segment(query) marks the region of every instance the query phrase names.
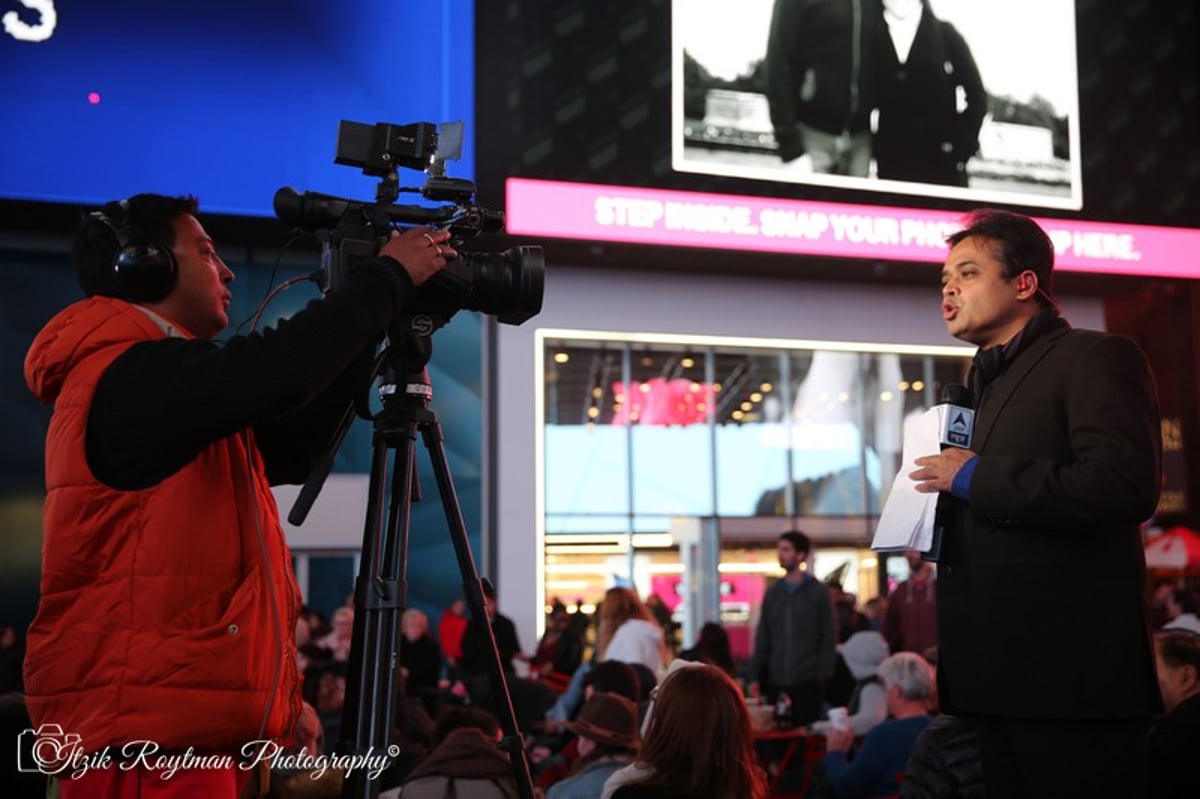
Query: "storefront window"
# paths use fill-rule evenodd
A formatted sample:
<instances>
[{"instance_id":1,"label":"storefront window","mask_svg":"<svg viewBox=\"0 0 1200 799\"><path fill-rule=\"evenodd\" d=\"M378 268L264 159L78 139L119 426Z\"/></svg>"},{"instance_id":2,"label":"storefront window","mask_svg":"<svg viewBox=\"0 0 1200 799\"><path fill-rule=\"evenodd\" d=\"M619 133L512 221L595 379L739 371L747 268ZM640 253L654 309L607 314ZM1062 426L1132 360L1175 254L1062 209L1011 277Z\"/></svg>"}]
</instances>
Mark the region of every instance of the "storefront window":
<instances>
[{"instance_id":1,"label":"storefront window","mask_svg":"<svg viewBox=\"0 0 1200 799\"><path fill-rule=\"evenodd\" d=\"M739 631L754 622L755 600L777 569L774 538L794 520L832 532L825 544L817 534L817 569L834 569L845 588L869 597L885 573L862 532L873 528L900 464L904 418L935 403L945 382L962 382L969 359L957 347L875 351L844 343L748 346L742 341L651 340L580 332L578 336L544 338L544 518L545 596L572 604L594 604L614 584L632 585L643 597L655 592L677 615L686 613L687 547L672 537L680 517L703 519L781 517L778 524L763 523L761 540L719 541L720 610Z\"/></svg>"}]
</instances>

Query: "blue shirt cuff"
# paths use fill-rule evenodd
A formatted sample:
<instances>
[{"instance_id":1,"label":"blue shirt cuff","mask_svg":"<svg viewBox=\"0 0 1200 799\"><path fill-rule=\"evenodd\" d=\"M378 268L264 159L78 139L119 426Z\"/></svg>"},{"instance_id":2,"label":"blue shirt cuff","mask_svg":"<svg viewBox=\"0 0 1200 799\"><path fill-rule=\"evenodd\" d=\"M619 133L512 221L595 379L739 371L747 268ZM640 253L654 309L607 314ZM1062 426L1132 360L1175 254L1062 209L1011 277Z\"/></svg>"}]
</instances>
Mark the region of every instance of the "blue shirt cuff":
<instances>
[{"instance_id":1,"label":"blue shirt cuff","mask_svg":"<svg viewBox=\"0 0 1200 799\"><path fill-rule=\"evenodd\" d=\"M976 468L980 459L980 455L975 455L962 465L952 481L951 490L951 494L957 498L968 502L970 498L970 485Z\"/></svg>"}]
</instances>

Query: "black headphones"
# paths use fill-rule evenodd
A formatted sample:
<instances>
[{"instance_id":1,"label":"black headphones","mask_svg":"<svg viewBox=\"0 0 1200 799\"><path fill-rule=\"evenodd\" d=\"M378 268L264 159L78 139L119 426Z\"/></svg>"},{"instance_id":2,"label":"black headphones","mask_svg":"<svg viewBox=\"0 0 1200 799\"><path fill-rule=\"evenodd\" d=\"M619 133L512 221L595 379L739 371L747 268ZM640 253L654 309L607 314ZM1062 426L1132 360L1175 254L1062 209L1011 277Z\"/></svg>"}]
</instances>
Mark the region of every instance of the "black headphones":
<instances>
[{"instance_id":1,"label":"black headphones","mask_svg":"<svg viewBox=\"0 0 1200 799\"><path fill-rule=\"evenodd\" d=\"M135 302L158 302L169 294L176 280L177 266L170 248L148 238L142 230L130 221L130 206L128 200L123 200L116 204L122 213L119 219L111 218L101 211L92 212L89 216L105 225L114 233L118 243L118 250L114 255L112 265L114 285L120 297Z\"/></svg>"}]
</instances>

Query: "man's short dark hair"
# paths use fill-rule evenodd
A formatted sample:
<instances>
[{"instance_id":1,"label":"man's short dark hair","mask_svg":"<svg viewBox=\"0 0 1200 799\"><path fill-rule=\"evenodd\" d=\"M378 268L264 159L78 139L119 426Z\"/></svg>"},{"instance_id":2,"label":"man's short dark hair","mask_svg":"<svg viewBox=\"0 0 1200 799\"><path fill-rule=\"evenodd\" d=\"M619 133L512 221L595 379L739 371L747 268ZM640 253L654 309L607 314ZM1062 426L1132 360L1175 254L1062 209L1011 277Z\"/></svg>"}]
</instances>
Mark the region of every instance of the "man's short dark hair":
<instances>
[{"instance_id":1,"label":"man's short dark hair","mask_svg":"<svg viewBox=\"0 0 1200 799\"><path fill-rule=\"evenodd\" d=\"M790 542L798 553L806 554L811 551L811 542L807 535L797 530L794 530L785 532L780 535L778 540Z\"/></svg>"},{"instance_id":2,"label":"man's short dark hair","mask_svg":"<svg viewBox=\"0 0 1200 799\"><path fill-rule=\"evenodd\" d=\"M1175 669L1190 665L1200 674L1200 634L1195 633L1188 630L1164 630L1155 634L1155 640L1159 656L1166 665Z\"/></svg>"},{"instance_id":3,"label":"man's short dark hair","mask_svg":"<svg viewBox=\"0 0 1200 799\"><path fill-rule=\"evenodd\" d=\"M86 296L120 297L113 268L113 261L119 247L117 236L113 229L89 214L84 214L76 230L73 245L73 260L79 284ZM175 243L174 218L186 214L196 215L199 202L191 195L174 197L145 193L127 198L128 211L122 208L120 201L112 201L98 210L119 227L132 227L138 229L146 241L153 241L171 249Z\"/></svg>"},{"instance_id":4,"label":"man's short dark hair","mask_svg":"<svg viewBox=\"0 0 1200 799\"><path fill-rule=\"evenodd\" d=\"M1194 594L1191 590L1177 588L1172 590L1171 594L1173 602L1180 607L1182 613L1196 613L1199 607Z\"/></svg>"},{"instance_id":5,"label":"man's short dark hair","mask_svg":"<svg viewBox=\"0 0 1200 799\"><path fill-rule=\"evenodd\" d=\"M583 687L592 686L597 693L605 692L618 694L627 698L636 703L642 699L641 681L637 672L632 665L621 661L607 660L594 666L584 678Z\"/></svg>"},{"instance_id":6,"label":"man's short dark hair","mask_svg":"<svg viewBox=\"0 0 1200 799\"><path fill-rule=\"evenodd\" d=\"M1036 274L1040 291L1037 296L1039 303L1049 306L1053 304L1052 273L1054 262L1054 247L1048 235L1032 218L1016 213L993 209L979 209L970 213L964 220L964 227L946 238L951 248L965 239L975 237L984 239L994 244L993 254L1002 265L1004 278L1012 279L1028 269Z\"/></svg>"},{"instance_id":7,"label":"man's short dark hair","mask_svg":"<svg viewBox=\"0 0 1200 799\"><path fill-rule=\"evenodd\" d=\"M494 715L479 707L464 705L448 705L439 713L436 723L436 738L439 743L451 732L458 729L469 728L477 729L486 736L491 737L496 735L500 729L498 721Z\"/></svg>"}]
</instances>

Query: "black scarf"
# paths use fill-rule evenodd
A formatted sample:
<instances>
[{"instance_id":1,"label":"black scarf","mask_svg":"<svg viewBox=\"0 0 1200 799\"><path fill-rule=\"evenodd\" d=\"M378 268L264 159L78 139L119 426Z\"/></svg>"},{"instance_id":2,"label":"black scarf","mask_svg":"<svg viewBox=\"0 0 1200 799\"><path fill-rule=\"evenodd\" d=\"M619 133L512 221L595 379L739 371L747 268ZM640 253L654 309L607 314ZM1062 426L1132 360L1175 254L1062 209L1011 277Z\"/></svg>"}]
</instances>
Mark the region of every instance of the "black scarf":
<instances>
[{"instance_id":1,"label":"black scarf","mask_svg":"<svg viewBox=\"0 0 1200 799\"><path fill-rule=\"evenodd\" d=\"M1041 310L1007 343L985 349L979 349L975 355L968 376L968 383L976 410L980 407L992 382L1001 375L1022 351L1039 338L1052 332L1070 329L1070 325L1059 313L1056 307L1048 307Z\"/></svg>"}]
</instances>

